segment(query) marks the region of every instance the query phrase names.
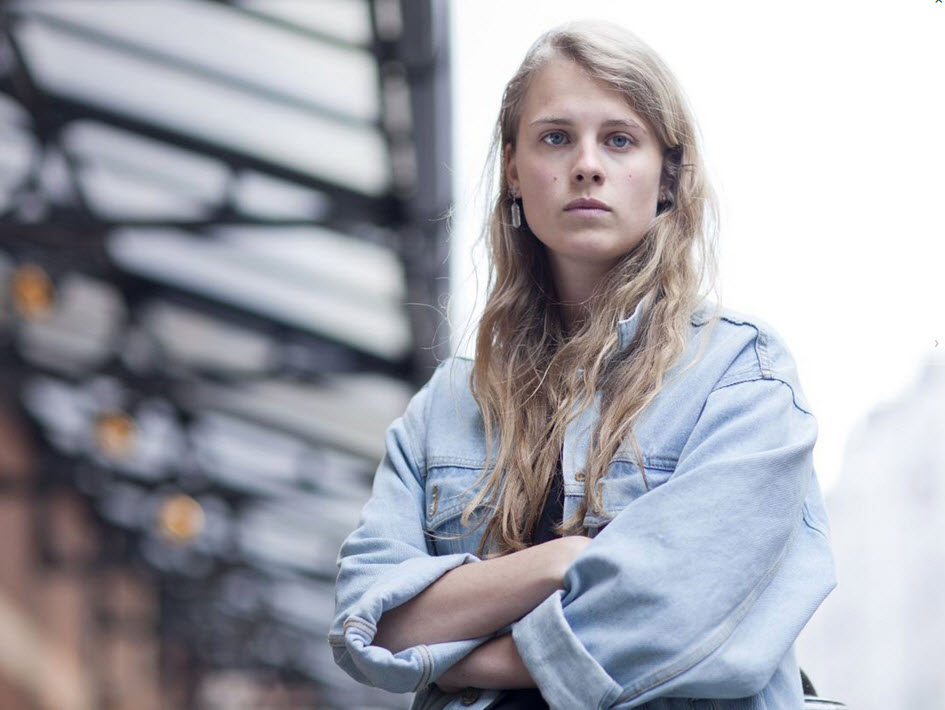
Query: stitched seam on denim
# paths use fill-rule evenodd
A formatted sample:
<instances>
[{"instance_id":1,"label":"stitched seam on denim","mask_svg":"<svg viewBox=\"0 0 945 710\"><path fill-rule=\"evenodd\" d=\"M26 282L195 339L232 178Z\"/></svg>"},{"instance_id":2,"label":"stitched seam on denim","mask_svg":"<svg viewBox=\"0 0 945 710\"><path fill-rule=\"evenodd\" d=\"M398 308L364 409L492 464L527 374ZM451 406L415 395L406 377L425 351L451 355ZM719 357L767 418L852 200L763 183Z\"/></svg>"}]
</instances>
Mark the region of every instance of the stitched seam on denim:
<instances>
[{"instance_id":1,"label":"stitched seam on denim","mask_svg":"<svg viewBox=\"0 0 945 710\"><path fill-rule=\"evenodd\" d=\"M662 456L643 456L644 468L665 471L673 472L678 464L678 457ZM611 459L611 463L617 462L624 463L636 464L636 460L631 453L618 453Z\"/></svg>"},{"instance_id":2,"label":"stitched seam on denim","mask_svg":"<svg viewBox=\"0 0 945 710\"><path fill-rule=\"evenodd\" d=\"M769 584L780 567L798 531L798 526L794 526L790 537L782 549L779 556L752 591L729 615L719 629L704 642L683 658L666 668L651 674L630 687L619 695L616 701L631 701L648 691L680 675L704 660L730 637L736 627L744 618L753 603Z\"/></svg>"},{"instance_id":3,"label":"stitched seam on denim","mask_svg":"<svg viewBox=\"0 0 945 710\"><path fill-rule=\"evenodd\" d=\"M746 325L754 328L757 330L759 327L756 321L758 319L750 320L747 318L739 318L731 314L728 315L720 314L718 319L724 320L735 325Z\"/></svg>"},{"instance_id":4,"label":"stitched seam on denim","mask_svg":"<svg viewBox=\"0 0 945 710\"><path fill-rule=\"evenodd\" d=\"M429 519L427 523L427 529L431 531L435 528L439 527L445 523L459 516L466 505L466 501L460 501L453 504L449 507L443 507L439 508L435 516Z\"/></svg>"},{"instance_id":5,"label":"stitched seam on denim","mask_svg":"<svg viewBox=\"0 0 945 710\"><path fill-rule=\"evenodd\" d=\"M357 616L349 616L344 623L347 625L360 625L374 633L377 629L376 625L367 620Z\"/></svg>"},{"instance_id":6,"label":"stitched seam on denim","mask_svg":"<svg viewBox=\"0 0 945 710\"><path fill-rule=\"evenodd\" d=\"M802 517L806 526L818 533L823 537L829 541L829 537L827 531L822 529L814 523L811 519L813 516L810 515L807 503L805 502L803 506Z\"/></svg>"},{"instance_id":7,"label":"stitched seam on denim","mask_svg":"<svg viewBox=\"0 0 945 710\"><path fill-rule=\"evenodd\" d=\"M441 455L431 456L427 464L427 468L431 471L438 468L445 467L453 467L471 469L481 469L484 463L483 459L465 457Z\"/></svg>"},{"instance_id":8,"label":"stitched seam on denim","mask_svg":"<svg viewBox=\"0 0 945 710\"><path fill-rule=\"evenodd\" d=\"M713 389L714 391L733 384L738 384L744 382L756 381L766 379L760 371L754 367L748 370L742 370L738 372L724 375L718 382Z\"/></svg>"},{"instance_id":9,"label":"stitched seam on denim","mask_svg":"<svg viewBox=\"0 0 945 710\"><path fill-rule=\"evenodd\" d=\"M605 692L600 698L597 703L597 710L606 710L612 706L612 702L608 702L607 695Z\"/></svg>"},{"instance_id":10,"label":"stitched seam on denim","mask_svg":"<svg viewBox=\"0 0 945 710\"><path fill-rule=\"evenodd\" d=\"M373 636L372 632L364 626L357 624L351 624L346 627L346 630L352 630L355 635L362 637L362 641L369 645L370 645L369 637Z\"/></svg>"},{"instance_id":11,"label":"stitched seam on denim","mask_svg":"<svg viewBox=\"0 0 945 710\"><path fill-rule=\"evenodd\" d=\"M350 627L354 627L355 629L366 633L373 638L376 634L376 626L365 620L358 617L350 616L344 623L344 627L346 630Z\"/></svg>"},{"instance_id":12,"label":"stitched seam on denim","mask_svg":"<svg viewBox=\"0 0 945 710\"><path fill-rule=\"evenodd\" d=\"M766 328L757 322L746 319L739 320L730 316L720 316L720 320L725 320L733 324L753 327L757 334L754 344L755 353L758 360L758 365L762 375L766 379L783 379L778 377L774 370L773 363L770 356L769 343L771 338L770 325ZM799 404L799 408L804 409Z\"/></svg>"},{"instance_id":13,"label":"stitched seam on denim","mask_svg":"<svg viewBox=\"0 0 945 710\"><path fill-rule=\"evenodd\" d=\"M598 702L598 710L607 710L613 706L619 696L619 689L617 694L615 696L612 691L604 692ZM620 685L616 682L610 674L604 671L605 674L617 688L620 689Z\"/></svg>"},{"instance_id":14,"label":"stitched seam on denim","mask_svg":"<svg viewBox=\"0 0 945 710\"><path fill-rule=\"evenodd\" d=\"M759 325L751 321L745 320L737 320L731 317L720 316L720 320L725 320L733 324L751 327L755 330L755 337L753 340L753 347L762 376L766 377L770 377L770 361L767 349L767 334Z\"/></svg>"},{"instance_id":15,"label":"stitched seam on denim","mask_svg":"<svg viewBox=\"0 0 945 710\"><path fill-rule=\"evenodd\" d=\"M782 383L790 389L792 396L792 402L797 409L810 416L814 416L811 412L800 405L797 400L794 388L789 382L781 378L773 376L769 378L764 378L764 381L774 382L774 381ZM715 392L724 388L743 383L748 382L761 380L763 378L755 378L748 380L740 380L716 386L710 393L710 395Z\"/></svg>"},{"instance_id":16,"label":"stitched seam on denim","mask_svg":"<svg viewBox=\"0 0 945 710\"><path fill-rule=\"evenodd\" d=\"M424 681L426 674L426 664L427 662L422 650L422 645L416 647L418 656L420 657L420 665L421 663L420 675L416 684L411 690L411 692L419 692L426 684Z\"/></svg>"},{"instance_id":17,"label":"stitched seam on denim","mask_svg":"<svg viewBox=\"0 0 945 710\"><path fill-rule=\"evenodd\" d=\"M432 675L433 667L433 660L432 655L428 648L425 644L421 644L416 647L421 657L421 674L417 685L413 688L413 692L418 692L424 688L430 681L429 680Z\"/></svg>"},{"instance_id":18,"label":"stitched seam on denim","mask_svg":"<svg viewBox=\"0 0 945 710\"><path fill-rule=\"evenodd\" d=\"M763 376L767 378L772 377L771 370L771 363L767 345L768 345L768 333L757 326L753 326L756 328L757 334L755 341L755 350Z\"/></svg>"},{"instance_id":19,"label":"stitched seam on denim","mask_svg":"<svg viewBox=\"0 0 945 710\"><path fill-rule=\"evenodd\" d=\"M410 465L419 472L419 481L422 486L424 479L424 474L426 467L424 463L416 455L412 441L414 437L408 418L405 415L403 419L405 434L404 440L405 452ZM414 474L412 469L411 474Z\"/></svg>"}]
</instances>

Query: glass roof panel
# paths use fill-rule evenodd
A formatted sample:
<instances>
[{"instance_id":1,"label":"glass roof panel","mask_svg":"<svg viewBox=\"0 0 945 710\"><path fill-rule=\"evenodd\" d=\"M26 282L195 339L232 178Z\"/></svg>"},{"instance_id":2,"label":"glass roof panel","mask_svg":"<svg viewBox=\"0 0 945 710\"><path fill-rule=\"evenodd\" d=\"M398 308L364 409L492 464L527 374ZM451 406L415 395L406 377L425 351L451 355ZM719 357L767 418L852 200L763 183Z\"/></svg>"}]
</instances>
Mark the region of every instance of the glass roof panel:
<instances>
[{"instance_id":1,"label":"glass roof panel","mask_svg":"<svg viewBox=\"0 0 945 710\"><path fill-rule=\"evenodd\" d=\"M50 25L26 19L18 24L16 33L37 82L46 89L189 135L372 195L381 195L390 187L391 171L385 139L377 128L319 115L308 108L265 97L156 60L143 58L97 43Z\"/></svg>"},{"instance_id":2,"label":"glass roof panel","mask_svg":"<svg viewBox=\"0 0 945 710\"><path fill-rule=\"evenodd\" d=\"M348 42L366 45L371 41L372 34L369 8L366 0L235 0L235 4L259 13L282 19L292 23Z\"/></svg>"},{"instance_id":3,"label":"glass roof panel","mask_svg":"<svg viewBox=\"0 0 945 710\"><path fill-rule=\"evenodd\" d=\"M90 205L98 215L110 219L153 219L170 218L186 220L200 219L211 214L208 206L179 193L171 192L164 186L148 182L146 177L129 175L101 166L94 165L79 168L79 178L85 195Z\"/></svg>"},{"instance_id":4,"label":"glass roof panel","mask_svg":"<svg viewBox=\"0 0 945 710\"><path fill-rule=\"evenodd\" d=\"M239 387L225 387L206 382L194 382L184 394L189 409L210 409L229 413L304 436L315 441L329 442L332 447L370 461L379 461L384 453L384 433L391 421L402 413L414 389L400 381L382 375L333 376L328 386L304 383L290 380L261 380Z\"/></svg>"},{"instance_id":5,"label":"glass roof panel","mask_svg":"<svg viewBox=\"0 0 945 710\"><path fill-rule=\"evenodd\" d=\"M31 6L30 17L56 19L158 54L171 60L175 59L270 92L290 97L304 104L328 107L361 121L377 121L379 117L378 74L376 61L366 50L324 42L235 11L222 4L181 0L140 1L114 0L93 2L60 1Z\"/></svg>"},{"instance_id":6,"label":"glass roof panel","mask_svg":"<svg viewBox=\"0 0 945 710\"><path fill-rule=\"evenodd\" d=\"M197 293L222 300L306 330L323 334L383 358L396 360L406 355L412 343L409 324L400 302L371 293L375 274L361 270L358 283L361 297L340 283L316 273L309 273L303 268L288 273L284 263L263 262L258 254L239 245L204 237L193 237L182 231L170 229L124 229L116 231L109 240L109 250L115 261L130 271ZM384 284L384 273L379 273L377 282ZM341 268L336 262L324 262L334 268ZM361 246L354 239L347 246ZM357 262L351 260L350 267L355 269Z\"/></svg>"},{"instance_id":7,"label":"glass roof panel","mask_svg":"<svg viewBox=\"0 0 945 710\"><path fill-rule=\"evenodd\" d=\"M403 302L406 295L402 266L395 253L385 247L351 238L334 231L314 226L278 228L248 226L222 226L212 230L228 243L246 253L249 258L264 268L270 265L283 271L288 276L297 275L304 280L312 280L348 293L351 299Z\"/></svg>"},{"instance_id":8,"label":"glass roof panel","mask_svg":"<svg viewBox=\"0 0 945 710\"><path fill-rule=\"evenodd\" d=\"M38 148L32 133L23 126L26 117L15 103L10 101L0 101L0 209L4 209L10 196L9 192L26 178L29 172L34 155Z\"/></svg>"},{"instance_id":9,"label":"glass roof panel","mask_svg":"<svg viewBox=\"0 0 945 710\"><path fill-rule=\"evenodd\" d=\"M330 208L330 200L322 193L254 171L241 171L233 185L232 198L237 209L245 214L260 218L281 219L299 219L319 221L325 218Z\"/></svg>"},{"instance_id":10,"label":"glass roof panel","mask_svg":"<svg viewBox=\"0 0 945 710\"><path fill-rule=\"evenodd\" d=\"M128 180L134 183L131 189L143 188L150 184L150 191L161 185L167 193L176 194L178 199L185 198L185 204L200 203L218 205L223 203L230 172L226 165L213 158L92 121L78 121L70 124L63 130L63 144L69 154L83 166L93 168L96 172L109 174L114 179ZM120 202L124 195L111 200Z\"/></svg>"}]
</instances>

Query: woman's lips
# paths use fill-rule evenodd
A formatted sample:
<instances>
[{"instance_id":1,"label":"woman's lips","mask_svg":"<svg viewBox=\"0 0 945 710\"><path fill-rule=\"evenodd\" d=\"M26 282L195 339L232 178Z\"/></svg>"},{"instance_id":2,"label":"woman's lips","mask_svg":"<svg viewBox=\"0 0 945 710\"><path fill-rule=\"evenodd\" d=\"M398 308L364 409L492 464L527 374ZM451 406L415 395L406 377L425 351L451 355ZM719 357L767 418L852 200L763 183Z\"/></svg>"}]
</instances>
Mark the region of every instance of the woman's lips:
<instances>
[{"instance_id":1,"label":"woman's lips","mask_svg":"<svg viewBox=\"0 0 945 710\"><path fill-rule=\"evenodd\" d=\"M581 198L568 203L565 208L565 211L572 214L592 216L597 216L605 213L611 211L607 204L591 198Z\"/></svg>"}]
</instances>

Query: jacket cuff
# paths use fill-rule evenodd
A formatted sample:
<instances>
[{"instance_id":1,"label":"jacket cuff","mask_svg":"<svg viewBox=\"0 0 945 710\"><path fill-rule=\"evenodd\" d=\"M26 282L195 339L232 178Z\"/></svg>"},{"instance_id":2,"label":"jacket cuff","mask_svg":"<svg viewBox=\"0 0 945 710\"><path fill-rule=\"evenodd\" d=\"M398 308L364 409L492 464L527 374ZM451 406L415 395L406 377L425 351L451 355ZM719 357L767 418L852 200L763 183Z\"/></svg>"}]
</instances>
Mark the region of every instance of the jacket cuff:
<instances>
[{"instance_id":1,"label":"jacket cuff","mask_svg":"<svg viewBox=\"0 0 945 710\"><path fill-rule=\"evenodd\" d=\"M621 687L590 654L572 631L564 616L561 601L564 591L558 590L512 626L513 639L522 659L552 710L571 710L581 708L600 710L611 706L622 691Z\"/></svg>"},{"instance_id":2,"label":"jacket cuff","mask_svg":"<svg viewBox=\"0 0 945 710\"><path fill-rule=\"evenodd\" d=\"M365 680L371 684L393 692L416 692L434 681L450 667L474 650L478 646L492 638L492 634L478 638L410 647L394 654L383 647L372 645L377 629L377 624L383 613L412 599L447 572L465 563L479 560L472 554L454 554L437 557L424 556L408 559L394 567L364 593L343 622L342 639L330 638L329 642L336 647L336 657L342 666L351 664ZM341 652L338 641L342 641L347 654Z\"/></svg>"}]
</instances>

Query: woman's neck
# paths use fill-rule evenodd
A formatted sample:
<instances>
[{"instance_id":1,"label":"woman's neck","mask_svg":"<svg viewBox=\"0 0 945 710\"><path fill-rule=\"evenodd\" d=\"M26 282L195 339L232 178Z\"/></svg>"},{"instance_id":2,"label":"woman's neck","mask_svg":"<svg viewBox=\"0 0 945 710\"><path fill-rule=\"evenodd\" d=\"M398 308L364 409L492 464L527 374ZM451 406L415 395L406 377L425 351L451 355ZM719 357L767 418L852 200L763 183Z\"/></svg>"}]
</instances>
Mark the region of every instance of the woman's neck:
<instances>
[{"instance_id":1,"label":"woman's neck","mask_svg":"<svg viewBox=\"0 0 945 710\"><path fill-rule=\"evenodd\" d=\"M571 261L559 258L551 258L550 264L563 324L569 334L576 332L588 316L590 305L600 282L614 265Z\"/></svg>"}]
</instances>

